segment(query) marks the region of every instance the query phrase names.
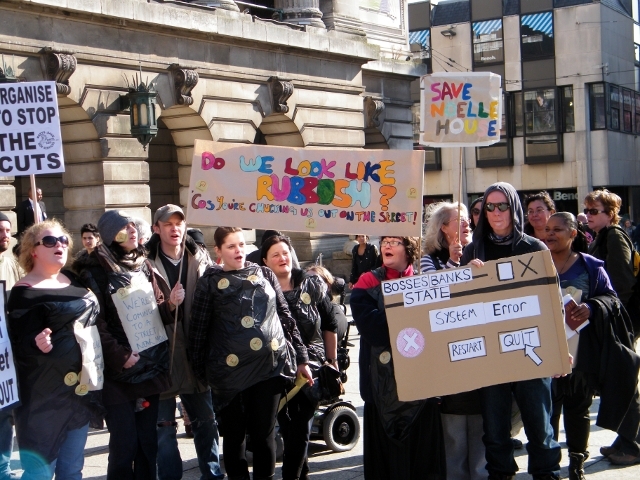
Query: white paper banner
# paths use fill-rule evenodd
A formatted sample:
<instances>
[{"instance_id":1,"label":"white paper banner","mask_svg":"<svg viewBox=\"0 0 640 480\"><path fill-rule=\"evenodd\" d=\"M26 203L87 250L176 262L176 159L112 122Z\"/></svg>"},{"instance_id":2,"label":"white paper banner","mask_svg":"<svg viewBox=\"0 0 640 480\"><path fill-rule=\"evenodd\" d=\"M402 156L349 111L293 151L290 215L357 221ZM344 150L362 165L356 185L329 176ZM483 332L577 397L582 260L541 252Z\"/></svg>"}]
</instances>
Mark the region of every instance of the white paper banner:
<instances>
[{"instance_id":1,"label":"white paper banner","mask_svg":"<svg viewBox=\"0 0 640 480\"><path fill-rule=\"evenodd\" d=\"M74 333L81 350L82 356L82 369L80 373L79 384L76 391L81 395L89 391L98 390L102 390L104 379L103 373L104 369L104 358L99 333L97 326L85 327L77 321L74 325Z\"/></svg>"},{"instance_id":2,"label":"white paper banner","mask_svg":"<svg viewBox=\"0 0 640 480\"><path fill-rule=\"evenodd\" d=\"M502 92L500 75L488 72L464 72L435 73L423 76L421 84L420 144L437 147L486 146L499 142L502 125Z\"/></svg>"},{"instance_id":3,"label":"white paper banner","mask_svg":"<svg viewBox=\"0 0 640 480\"><path fill-rule=\"evenodd\" d=\"M0 176L16 176L34 174L61 173L65 171L64 164L59 112L57 100L56 84L52 81L0 84Z\"/></svg>"},{"instance_id":4,"label":"white paper banner","mask_svg":"<svg viewBox=\"0 0 640 480\"><path fill-rule=\"evenodd\" d=\"M133 351L141 352L168 340L160 315L151 283L142 274L134 277L130 286L119 289L116 293L112 294L112 298L118 312L124 330L130 345Z\"/></svg>"},{"instance_id":5,"label":"white paper banner","mask_svg":"<svg viewBox=\"0 0 640 480\"><path fill-rule=\"evenodd\" d=\"M5 281L0 281L0 304L3 308L0 308L0 409L3 409L19 401L19 397L17 385L17 374L15 367L11 345L7 329L5 310L6 301L5 300Z\"/></svg>"}]
</instances>

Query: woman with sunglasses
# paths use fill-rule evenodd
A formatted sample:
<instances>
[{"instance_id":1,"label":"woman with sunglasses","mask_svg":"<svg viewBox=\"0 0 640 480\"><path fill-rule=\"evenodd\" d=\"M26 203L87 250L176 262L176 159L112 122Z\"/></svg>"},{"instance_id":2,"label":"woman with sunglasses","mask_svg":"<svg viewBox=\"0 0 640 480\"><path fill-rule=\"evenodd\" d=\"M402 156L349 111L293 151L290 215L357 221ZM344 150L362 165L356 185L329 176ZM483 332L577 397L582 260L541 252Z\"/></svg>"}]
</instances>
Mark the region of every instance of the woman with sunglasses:
<instances>
[{"instance_id":1,"label":"woman with sunglasses","mask_svg":"<svg viewBox=\"0 0 640 480\"><path fill-rule=\"evenodd\" d=\"M85 329L93 326L99 310L97 298L79 280L73 273L63 270L72 244L70 234L55 220L47 220L29 228L22 237L19 261L26 274L13 288L8 303L8 323L17 373L21 405L14 410L14 415L24 479L50 479L54 476L66 479L81 479L84 460L84 451L95 392L83 395L78 383L83 364L82 351L73 329Z\"/></svg>"},{"instance_id":2,"label":"woman with sunglasses","mask_svg":"<svg viewBox=\"0 0 640 480\"><path fill-rule=\"evenodd\" d=\"M551 405L551 378L542 378L480 388L484 432L483 441L485 445L488 472L491 479L510 479L515 477L518 467L514 459L514 447L511 438L512 395L520 409L525 430L528 439L529 471L535 480L559 479L561 452L560 446L554 439L550 423ZM504 181L490 185L485 192L482 207L483 213L473 234L473 241L465 248L460 264L482 265L484 261L495 260L548 249L543 242L523 233L524 216L517 192L513 186Z\"/></svg>"},{"instance_id":3,"label":"woman with sunglasses","mask_svg":"<svg viewBox=\"0 0 640 480\"><path fill-rule=\"evenodd\" d=\"M171 292L161 289L167 283L158 281L159 274L146 259L146 249L138 244L138 236L133 218L122 211L111 210L104 213L99 219L98 228L102 242L86 259L79 259L74 264L74 268L96 294L100 303L100 314L97 322L102 343L105 366L103 401L106 411L106 423L110 434L107 479L152 479L156 477L157 435L156 430L160 394L170 386L169 371L169 348L166 340L140 351L131 343L124 327L131 320L125 312L133 304L127 303L128 293L144 288L151 292L151 296L144 297L139 301L150 306L150 310L137 311L136 318L143 318L148 322L168 324L173 322L174 311L184 298L184 291L179 283ZM159 325L156 332L161 339L165 334L163 326Z\"/></svg>"},{"instance_id":4,"label":"woman with sunglasses","mask_svg":"<svg viewBox=\"0 0 640 480\"><path fill-rule=\"evenodd\" d=\"M261 254L264 264L272 270L276 277L308 352L310 368L314 378L318 377L321 369L325 363L337 370L337 322L332 313L332 309L325 282L318 276L306 274L303 270L293 268L290 243L287 237L277 235L268 238L261 247ZM278 415L278 420L284 443L284 456L282 466L282 480L297 480L301 478L308 478L307 450L313 418L319 401L306 386L302 392L291 399Z\"/></svg>"},{"instance_id":5,"label":"woman with sunglasses","mask_svg":"<svg viewBox=\"0 0 640 480\"><path fill-rule=\"evenodd\" d=\"M380 243L383 265L362 275L354 287L350 303L354 319L361 336L359 364L360 370L360 394L364 401L364 443L363 458L365 479L406 480L446 480L445 456L441 421L437 403L431 399L412 402L401 402L398 398L394 377L389 332L381 288L381 281L414 275L413 264L418 258L419 245L417 238L392 236L382 236Z\"/></svg>"},{"instance_id":6,"label":"woman with sunglasses","mask_svg":"<svg viewBox=\"0 0 640 480\"><path fill-rule=\"evenodd\" d=\"M555 204L548 193L545 190L535 194L527 195L524 201L524 206L527 216L527 222L524 227L524 233L534 237L544 242L546 237L545 228L548 220L556 211Z\"/></svg>"},{"instance_id":7,"label":"woman with sunglasses","mask_svg":"<svg viewBox=\"0 0 640 480\"><path fill-rule=\"evenodd\" d=\"M235 227L218 227L214 233L215 252L223 263L209 268L198 281L194 296L188 346L195 376L202 382L211 386L213 403L223 436L224 464L229 480L249 480L250 476L246 453L246 435L250 436L253 454L253 480L271 480L275 474L275 425L278 406L287 379L292 380L297 373L312 385L313 381L308 365L309 358L295 321L292 317L274 274L268 267L246 262L244 237L242 229Z\"/></svg>"},{"instance_id":8,"label":"woman with sunglasses","mask_svg":"<svg viewBox=\"0 0 640 480\"><path fill-rule=\"evenodd\" d=\"M478 224L479 217L481 213L481 208L483 199L482 195L471 202L469 209L470 213L470 227L473 232Z\"/></svg>"},{"instance_id":9,"label":"woman with sunglasses","mask_svg":"<svg viewBox=\"0 0 640 480\"><path fill-rule=\"evenodd\" d=\"M589 254L604 262L604 267L608 274L614 289L627 310L632 321L635 341L640 335L640 312L637 296L634 292L636 285L636 279L633 273L633 245L625 231L618 225L621 218L619 214L622 203L621 197L604 189L591 192L585 197L584 202L588 225L597 235L595 239L589 246ZM600 452L614 464L627 465L640 462L640 435L635 440L619 435L611 446L601 447ZM629 425L629 419L625 418L623 427L627 429L638 428L637 424Z\"/></svg>"},{"instance_id":10,"label":"woman with sunglasses","mask_svg":"<svg viewBox=\"0 0 640 480\"><path fill-rule=\"evenodd\" d=\"M479 391L475 390L454 395L449 395L442 398L441 408L447 466L447 478L457 480L480 480L486 478L484 446L482 442L483 431ZM436 206L430 217L424 237L424 250L426 254L421 259L421 273L433 272L438 270L458 267L463 249L472 240L466 206L460 205L460 224L458 220L458 203L442 202Z\"/></svg>"}]
</instances>

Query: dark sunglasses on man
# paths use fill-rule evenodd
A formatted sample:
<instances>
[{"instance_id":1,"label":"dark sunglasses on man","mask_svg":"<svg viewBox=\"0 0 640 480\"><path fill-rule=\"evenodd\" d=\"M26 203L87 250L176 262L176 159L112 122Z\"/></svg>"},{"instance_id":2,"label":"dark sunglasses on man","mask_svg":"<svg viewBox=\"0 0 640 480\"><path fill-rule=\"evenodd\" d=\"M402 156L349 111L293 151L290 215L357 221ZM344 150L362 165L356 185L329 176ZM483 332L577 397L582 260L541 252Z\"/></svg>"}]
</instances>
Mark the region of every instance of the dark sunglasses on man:
<instances>
[{"instance_id":1,"label":"dark sunglasses on man","mask_svg":"<svg viewBox=\"0 0 640 480\"><path fill-rule=\"evenodd\" d=\"M68 237L64 235L59 237L48 235L42 238L41 241L35 243L35 246L43 245L47 248L51 248L55 247L58 241L64 247L68 247L69 243Z\"/></svg>"},{"instance_id":2,"label":"dark sunglasses on man","mask_svg":"<svg viewBox=\"0 0 640 480\"><path fill-rule=\"evenodd\" d=\"M485 210L489 212L493 212L497 207L500 212L504 212L510 209L510 204L506 202L502 202L496 203L487 202L485 205Z\"/></svg>"}]
</instances>

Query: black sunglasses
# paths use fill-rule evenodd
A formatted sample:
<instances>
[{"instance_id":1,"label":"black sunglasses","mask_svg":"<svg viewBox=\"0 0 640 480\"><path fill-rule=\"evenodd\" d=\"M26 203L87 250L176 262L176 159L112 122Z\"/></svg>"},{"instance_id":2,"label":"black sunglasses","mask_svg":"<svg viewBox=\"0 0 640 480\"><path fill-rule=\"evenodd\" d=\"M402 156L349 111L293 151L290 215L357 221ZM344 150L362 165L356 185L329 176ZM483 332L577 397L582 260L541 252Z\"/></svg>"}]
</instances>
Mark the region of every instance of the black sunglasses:
<instances>
[{"instance_id":1,"label":"black sunglasses","mask_svg":"<svg viewBox=\"0 0 640 480\"><path fill-rule=\"evenodd\" d=\"M510 209L510 204L506 202L493 203L487 202L485 206L486 211L491 212L495 210L496 206L500 212L504 212Z\"/></svg>"},{"instance_id":2,"label":"black sunglasses","mask_svg":"<svg viewBox=\"0 0 640 480\"><path fill-rule=\"evenodd\" d=\"M471 212L472 212L473 215L479 215L481 212L481 210L477 208L473 208Z\"/></svg>"},{"instance_id":3,"label":"black sunglasses","mask_svg":"<svg viewBox=\"0 0 640 480\"><path fill-rule=\"evenodd\" d=\"M49 235L43 237L40 241L35 243L35 247L36 246L42 245L48 248L52 248L56 246L58 241L64 247L68 247L69 243L69 238L65 235L58 237Z\"/></svg>"},{"instance_id":4,"label":"black sunglasses","mask_svg":"<svg viewBox=\"0 0 640 480\"><path fill-rule=\"evenodd\" d=\"M600 213L607 213L605 209L601 211L595 208L585 208L583 211L584 214L590 214L594 216L599 214Z\"/></svg>"}]
</instances>

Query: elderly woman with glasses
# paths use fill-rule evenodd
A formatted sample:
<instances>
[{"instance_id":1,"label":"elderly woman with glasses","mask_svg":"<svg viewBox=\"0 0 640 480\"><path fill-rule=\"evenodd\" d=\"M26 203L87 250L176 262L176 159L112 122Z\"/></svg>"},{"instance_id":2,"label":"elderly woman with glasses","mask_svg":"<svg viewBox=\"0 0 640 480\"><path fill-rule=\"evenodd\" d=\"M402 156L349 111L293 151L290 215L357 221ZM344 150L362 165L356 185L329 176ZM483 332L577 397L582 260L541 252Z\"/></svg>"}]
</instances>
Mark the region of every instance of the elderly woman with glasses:
<instances>
[{"instance_id":1,"label":"elderly woman with glasses","mask_svg":"<svg viewBox=\"0 0 640 480\"><path fill-rule=\"evenodd\" d=\"M350 302L354 320L361 335L359 364L360 368L360 394L364 401L364 446L363 457L365 479L410 480L444 480L446 476L442 427L437 404L431 400L404 402L399 401L394 379L390 337L381 289L381 281L414 275L413 265L418 255L418 242L416 238L392 236L382 236L380 243L383 265L362 275L354 287Z\"/></svg>"},{"instance_id":2,"label":"elderly woman with glasses","mask_svg":"<svg viewBox=\"0 0 640 480\"><path fill-rule=\"evenodd\" d=\"M479 391L472 391L443 397L441 407L447 467L447 478L459 480L478 480L486 478L485 461L485 451L482 439L483 430ZM424 250L426 254L421 259L421 274L448 268L458 268L463 249L471 240L471 233L466 206L457 203L443 202L436 205L432 211L424 238Z\"/></svg>"},{"instance_id":3,"label":"elderly woman with glasses","mask_svg":"<svg viewBox=\"0 0 640 480\"><path fill-rule=\"evenodd\" d=\"M546 234L545 228L548 220L556 211L555 204L548 193L545 190L535 194L527 195L524 201L524 206L527 216L527 222L524 227L524 233L545 242Z\"/></svg>"},{"instance_id":4,"label":"elderly woman with glasses","mask_svg":"<svg viewBox=\"0 0 640 480\"><path fill-rule=\"evenodd\" d=\"M78 382L83 366L83 348L77 340L75 331L87 329L94 325L99 309L97 299L71 271L63 270L72 244L70 234L55 220L47 220L29 228L23 235L19 262L27 274L13 287L8 304L8 321L18 379L21 405L14 411L15 424L25 479L51 479L54 475L58 478L81 479L84 460L84 451L92 408L93 392L87 393Z\"/></svg>"}]
</instances>

